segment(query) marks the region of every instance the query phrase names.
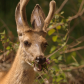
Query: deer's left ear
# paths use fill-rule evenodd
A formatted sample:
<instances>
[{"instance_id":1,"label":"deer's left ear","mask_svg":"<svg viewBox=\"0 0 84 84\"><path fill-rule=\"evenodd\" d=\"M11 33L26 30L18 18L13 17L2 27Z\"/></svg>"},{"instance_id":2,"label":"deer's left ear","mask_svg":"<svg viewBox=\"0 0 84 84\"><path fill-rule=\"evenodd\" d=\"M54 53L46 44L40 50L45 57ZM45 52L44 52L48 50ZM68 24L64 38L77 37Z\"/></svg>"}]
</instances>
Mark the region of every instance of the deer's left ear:
<instances>
[{"instance_id":1,"label":"deer's left ear","mask_svg":"<svg viewBox=\"0 0 84 84\"><path fill-rule=\"evenodd\" d=\"M31 23L34 29L36 30L40 30L41 31L44 25L45 15L43 11L39 5L37 4L34 9L31 15Z\"/></svg>"}]
</instances>

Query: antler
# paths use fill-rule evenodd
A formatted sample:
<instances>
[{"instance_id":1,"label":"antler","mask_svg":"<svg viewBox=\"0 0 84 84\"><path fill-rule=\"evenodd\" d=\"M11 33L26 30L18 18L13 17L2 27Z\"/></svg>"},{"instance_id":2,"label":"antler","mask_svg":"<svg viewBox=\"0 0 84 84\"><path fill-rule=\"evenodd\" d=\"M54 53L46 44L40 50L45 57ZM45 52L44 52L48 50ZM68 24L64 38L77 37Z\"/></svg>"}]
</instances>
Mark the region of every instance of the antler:
<instances>
[{"instance_id":1,"label":"antler","mask_svg":"<svg viewBox=\"0 0 84 84\"><path fill-rule=\"evenodd\" d=\"M22 21L24 26L28 26L29 27L27 20L26 13L26 6L29 1L30 0L20 0L20 12Z\"/></svg>"},{"instance_id":2,"label":"antler","mask_svg":"<svg viewBox=\"0 0 84 84\"><path fill-rule=\"evenodd\" d=\"M51 1L49 7L50 5L50 9L47 17L46 18L44 24L45 22L43 29L45 32L47 28L55 12L56 4L57 3L53 0Z\"/></svg>"}]
</instances>

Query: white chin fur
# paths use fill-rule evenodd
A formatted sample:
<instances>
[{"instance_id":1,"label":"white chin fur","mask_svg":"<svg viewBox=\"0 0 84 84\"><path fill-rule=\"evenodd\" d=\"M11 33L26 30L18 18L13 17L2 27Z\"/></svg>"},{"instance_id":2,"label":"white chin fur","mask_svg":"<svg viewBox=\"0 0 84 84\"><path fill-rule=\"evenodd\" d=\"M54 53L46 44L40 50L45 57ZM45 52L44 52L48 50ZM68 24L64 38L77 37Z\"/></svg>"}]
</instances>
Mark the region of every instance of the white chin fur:
<instances>
[{"instance_id":1,"label":"white chin fur","mask_svg":"<svg viewBox=\"0 0 84 84\"><path fill-rule=\"evenodd\" d=\"M27 63L31 66L33 65L31 63L27 61Z\"/></svg>"},{"instance_id":2,"label":"white chin fur","mask_svg":"<svg viewBox=\"0 0 84 84\"><path fill-rule=\"evenodd\" d=\"M34 71L37 72L37 70L34 66Z\"/></svg>"},{"instance_id":3,"label":"white chin fur","mask_svg":"<svg viewBox=\"0 0 84 84\"><path fill-rule=\"evenodd\" d=\"M33 65L31 63L27 61L27 63L31 66ZM36 66L35 68L34 66L34 71L37 72Z\"/></svg>"}]
</instances>

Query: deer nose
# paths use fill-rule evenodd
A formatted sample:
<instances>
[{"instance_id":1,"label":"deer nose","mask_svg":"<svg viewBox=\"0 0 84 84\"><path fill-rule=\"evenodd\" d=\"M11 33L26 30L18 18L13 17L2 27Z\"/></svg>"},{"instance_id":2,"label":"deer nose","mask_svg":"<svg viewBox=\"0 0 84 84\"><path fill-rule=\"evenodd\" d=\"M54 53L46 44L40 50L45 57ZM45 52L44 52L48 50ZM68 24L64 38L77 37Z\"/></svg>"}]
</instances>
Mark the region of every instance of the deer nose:
<instances>
[{"instance_id":1,"label":"deer nose","mask_svg":"<svg viewBox=\"0 0 84 84\"><path fill-rule=\"evenodd\" d=\"M46 57L45 57L41 55L41 56L36 57L35 61L39 64L42 64L46 62Z\"/></svg>"}]
</instances>

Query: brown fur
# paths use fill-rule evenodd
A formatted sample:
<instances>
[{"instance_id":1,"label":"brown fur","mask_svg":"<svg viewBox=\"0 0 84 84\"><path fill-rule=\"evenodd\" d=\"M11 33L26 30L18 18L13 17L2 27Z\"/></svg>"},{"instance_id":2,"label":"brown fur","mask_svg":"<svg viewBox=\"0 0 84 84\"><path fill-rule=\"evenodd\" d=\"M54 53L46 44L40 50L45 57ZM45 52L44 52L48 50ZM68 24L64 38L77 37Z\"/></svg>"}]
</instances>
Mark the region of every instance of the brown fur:
<instances>
[{"instance_id":1,"label":"brown fur","mask_svg":"<svg viewBox=\"0 0 84 84\"><path fill-rule=\"evenodd\" d=\"M22 42L23 44L24 40L29 40L32 44L31 48L30 48L27 50L25 46L22 44L20 44L16 57L12 66L8 73L5 77L5 78L0 81L0 84L32 84L35 76L35 72L33 68L34 67L32 67L26 63L26 60L31 62L34 61L37 56L41 55L45 56L44 55L43 53L45 49L43 48L42 50L41 46L43 42L46 42L45 38L41 35L39 33L31 32L26 32L23 37ZM31 53L31 56L26 55L26 52ZM38 46L34 45L36 44L39 45L39 49ZM25 48L25 53L24 51Z\"/></svg>"},{"instance_id":2,"label":"brown fur","mask_svg":"<svg viewBox=\"0 0 84 84\"><path fill-rule=\"evenodd\" d=\"M27 64L22 57L24 54L21 49L20 46L14 62L11 68L8 73L5 77L5 78L0 81L0 84L32 84L33 82L35 73L32 67ZM23 62L22 63L22 61L23 61ZM10 79L11 79L11 80L10 81Z\"/></svg>"},{"instance_id":3,"label":"brown fur","mask_svg":"<svg viewBox=\"0 0 84 84\"><path fill-rule=\"evenodd\" d=\"M15 59L9 71L7 72L9 73L0 73L0 75L3 75L1 76L0 77L0 84L33 84L34 78L35 78L35 74L34 67L30 65L34 60L35 62L36 57L40 57L40 56L44 57L44 52L46 48L46 46L45 48L47 42L45 38L46 34L46 31L44 31L48 25L46 21L49 19L48 24L52 18L52 15L55 13L53 12L55 8L52 7L56 7L55 6L55 1L51 1L51 8L48 16L46 20L45 17L45 15L40 6L38 5L36 5L33 11L31 17L32 15L31 20L31 24L32 24L34 29L31 29L28 24L27 21L26 17L26 13L25 8L29 0L20 0L20 1L17 6L15 12L15 18L17 26L17 30L20 43L19 48L16 55ZM28 45L25 45L25 41L29 42L28 43ZM47 25L47 26L45 25L46 23ZM45 28L45 29L42 28L46 27ZM53 4L54 6L52 6ZM52 9L52 12L51 10Z\"/></svg>"}]
</instances>

